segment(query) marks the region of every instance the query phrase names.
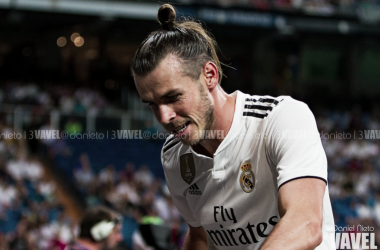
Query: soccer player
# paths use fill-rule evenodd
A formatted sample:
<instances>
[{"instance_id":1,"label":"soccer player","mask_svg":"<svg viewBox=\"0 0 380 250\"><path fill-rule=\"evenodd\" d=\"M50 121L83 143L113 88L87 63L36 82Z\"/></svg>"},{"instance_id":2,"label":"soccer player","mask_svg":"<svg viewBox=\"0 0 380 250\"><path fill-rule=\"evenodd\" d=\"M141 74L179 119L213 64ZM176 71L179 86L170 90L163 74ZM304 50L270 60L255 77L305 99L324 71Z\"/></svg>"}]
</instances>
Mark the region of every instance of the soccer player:
<instances>
[{"instance_id":1,"label":"soccer player","mask_svg":"<svg viewBox=\"0 0 380 250\"><path fill-rule=\"evenodd\" d=\"M314 116L306 105L289 97L277 97L248 95L237 91L228 95L221 87L222 70L215 49L216 43L199 23L187 20L175 21L175 10L170 4L163 4L158 11L158 20L163 28L150 34L137 51L133 59L132 72L137 90L143 102L150 106L157 120L172 134L166 141L162 150L161 158L168 186L175 205L189 225L189 230L184 245L185 250L200 250L209 249L207 244L216 249L279 249L283 250L310 249L327 250L334 249L334 223L327 185L327 161L319 138Z\"/></svg>"},{"instance_id":2,"label":"soccer player","mask_svg":"<svg viewBox=\"0 0 380 250\"><path fill-rule=\"evenodd\" d=\"M101 206L97 206L87 210L82 218L79 226L80 230L78 238L73 245L69 246L64 249L71 250L109 250L114 249L118 246L116 245L124 239L121 233L122 224L121 226L122 217L115 212L105 207Z\"/></svg>"}]
</instances>

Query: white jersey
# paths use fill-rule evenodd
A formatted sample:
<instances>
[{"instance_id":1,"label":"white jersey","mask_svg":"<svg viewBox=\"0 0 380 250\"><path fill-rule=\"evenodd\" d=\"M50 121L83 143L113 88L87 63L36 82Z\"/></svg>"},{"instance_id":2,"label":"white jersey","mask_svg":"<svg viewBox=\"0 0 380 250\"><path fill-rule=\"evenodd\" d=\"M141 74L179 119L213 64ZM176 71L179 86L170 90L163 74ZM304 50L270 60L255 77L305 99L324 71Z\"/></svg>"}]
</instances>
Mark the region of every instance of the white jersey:
<instances>
[{"instance_id":1,"label":"white jersey","mask_svg":"<svg viewBox=\"0 0 380 250\"><path fill-rule=\"evenodd\" d=\"M237 96L233 121L230 130L218 148L212 158L197 153L189 146L183 144L172 135L168 138L163 147L161 158L167 182L173 201L187 223L193 227L203 227L216 249L258 249L280 219L278 208L278 189L285 183L298 178L317 178L327 182L327 160L318 133L314 117L307 105L286 96L274 98L269 96L251 96L237 91ZM335 233L333 215L327 186L323 202L323 242L315 249L322 250L335 249L334 237ZM289 137L277 135L285 131L292 131Z\"/></svg>"}]
</instances>

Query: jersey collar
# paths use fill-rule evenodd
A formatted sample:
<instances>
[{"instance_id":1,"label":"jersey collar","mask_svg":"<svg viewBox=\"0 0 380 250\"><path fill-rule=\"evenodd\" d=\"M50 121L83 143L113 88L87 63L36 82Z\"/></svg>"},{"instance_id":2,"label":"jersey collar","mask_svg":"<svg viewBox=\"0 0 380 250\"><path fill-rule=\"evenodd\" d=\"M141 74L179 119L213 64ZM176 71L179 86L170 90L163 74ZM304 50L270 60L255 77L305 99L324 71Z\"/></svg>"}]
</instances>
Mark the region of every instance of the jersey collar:
<instances>
[{"instance_id":1,"label":"jersey collar","mask_svg":"<svg viewBox=\"0 0 380 250\"><path fill-rule=\"evenodd\" d=\"M236 95L236 99L234 115L232 123L229 132L219 146L214 154L214 157L224 150L231 142L235 140L236 136L238 136L240 132L240 127L243 125L241 121L243 110L244 94L238 90L231 94Z\"/></svg>"}]
</instances>

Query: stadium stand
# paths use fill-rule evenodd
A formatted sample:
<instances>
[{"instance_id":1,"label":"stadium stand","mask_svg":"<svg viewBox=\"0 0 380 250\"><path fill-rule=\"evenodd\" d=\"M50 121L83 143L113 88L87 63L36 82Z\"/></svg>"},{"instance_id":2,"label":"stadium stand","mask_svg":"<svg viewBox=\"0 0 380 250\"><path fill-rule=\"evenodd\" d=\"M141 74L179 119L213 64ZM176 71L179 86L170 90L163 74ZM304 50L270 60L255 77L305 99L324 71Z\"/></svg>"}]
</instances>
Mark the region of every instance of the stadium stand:
<instances>
[{"instance_id":1,"label":"stadium stand","mask_svg":"<svg viewBox=\"0 0 380 250\"><path fill-rule=\"evenodd\" d=\"M8 1L17 3L9 9L0 9L0 29L4 34L0 43L0 250L37 250L64 249L78 234L77 221L85 207L100 204L111 207L123 215L123 249L151 249L144 240L139 229L151 229L146 223L165 227L165 232L171 232L170 249L180 249L188 226L181 218L170 197L161 167L160 155L163 139L112 139L112 129L139 129L162 132L152 121L154 116L146 111L150 108L141 105L128 70L129 64L138 45L155 24L147 20L136 20L131 16L97 15L100 10L97 6L87 6L85 15L59 12L54 4L47 6L54 12L50 13L21 9L31 1ZM379 1L325 0L178 0L185 13L196 10L218 39L227 63L238 70L227 68L223 86L227 91L239 89L256 94L289 94L309 104L315 115L328 162L329 188L336 226L361 225L373 227L375 232L380 232L380 106L376 102L378 98L379 60L380 56L378 45L380 12ZM91 132L108 133L108 139L27 139L31 130L64 130L73 135ZM85 47L75 47L69 37L79 31L87 42ZM3 135L26 131L23 139L11 139ZM62 37L69 42L63 48L57 43ZM158 6L151 1L138 1L143 5ZM380 233L376 233L376 245L380 247ZM139 8L140 13L146 13L146 8ZM366 106L355 105L353 100ZM155 19L156 11L149 18Z\"/></svg>"},{"instance_id":2,"label":"stadium stand","mask_svg":"<svg viewBox=\"0 0 380 250\"><path fill-rule=\"evenodd\" d=\"M59 249L63 249L64 245L70 243L77 232L74 221L78 216L78 199L86 206L101 204L114 208L125 216L123 233L126 245L133 250L135 235L141 222L162 220L163 223L173 229L177 228L179 232L172 240L179 248L187 228L172 202L164 181L160 160L160 151L164 140L150 140L72 139L45 141L38 141L39 151L50 157L50 161L38 160L38 153L27 154L27 142L23 140L7 140L3 138L0 142L0 215L1 249L23 249L27 245L27 249L49 249L53 245ZM378 156L380 151L379 140L366 133L370 130L380 131L380 114L378 105L374 104L370 113L362 111L358 105L351 110L318 109L314 110L329 164L329 188L336 225L341 226L352 224L369 225L374 227L376 231L380 230L380 162ZM12 132L10 125L2 124L1 133ZM67 190L68 186L77 190ZM380 243L379 235L375 242Z\"/></svg>"}]
</instances>

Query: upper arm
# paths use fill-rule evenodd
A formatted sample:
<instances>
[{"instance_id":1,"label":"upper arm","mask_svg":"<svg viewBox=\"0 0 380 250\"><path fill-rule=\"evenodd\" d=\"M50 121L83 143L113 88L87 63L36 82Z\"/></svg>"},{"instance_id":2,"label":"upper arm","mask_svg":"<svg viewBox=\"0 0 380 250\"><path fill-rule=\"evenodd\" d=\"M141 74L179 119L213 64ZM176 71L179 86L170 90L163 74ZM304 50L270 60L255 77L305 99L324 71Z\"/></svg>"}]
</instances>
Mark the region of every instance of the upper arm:
<instances>
[{"instance_id":1,"label":"upper arm","mask_svg":"<svg viewBox=\"0 0 380 250\"><path fill-rule=\"evenodd\" d=\"M283 185L279 190L279 203L278 203L280 215L282 218L284 215L289 216L293 216L303 220L311 221L316 224L322 228L323 214L323 199L326 187L326 183L320 179L312 178L303 178L301 179L293 180Z\"/></svg>"},{"instance_id":2,"label":"upper arm","mask_svg":"<svg viewBox=\"0 0 380 250\"><path fill-rule=\"evenodd\" d=\"M270 138L267 145L277 173L278 197L278 208L281 217L287 217L286 221L296 225L303 225L307 228L311 228L313 233L317 234L321 233L323 218L323 204L327 180L327 160L319 136L314 116L308 107L304 104L295 101L284 106L276 112L268 123L268 128L271 134L280 134L281 136Z\"/></svg>"},{"instance_id":3,"label":"upper arm","mask_svg":"<svg viewBox=\"0 0 380 250\"><path fill-rule=\"evenodd\" d=\"M307 212L312 213L315 215L319 214L322 215L323 203L323 197L325 193L326 186L325 182L319 179L313 178L304 178L300 179L294 180L285 184L280 188L278 193L279 209L280 215L284 215L287 210L292 209L296 210L299 212Z\"/></svg>"},{"instance_id":4,"label":"upper arm","mask_svg":"<svg viewBox=\"0 0 380 250\"><path fill-rule=\"evenodd\" d=\"M266 131L270 136L266 143L266 152L271 165L275 168L277 175L277 184L278 188L290 181L292 182L299 178L304 178L308 177L319 178L327 184L327 161L319 135L314 116L308 107L304 104L293 100L288 103L282 103L283 106L279 106L270 116L268 120Z\"/></svg>"},{"instance_id":5,"label":"upper arm","mask_svg":"<svg viewBox=\"0 0 380 250\"><path fill-rule=\"evenodd\" d=\"M277 175L278 199L278 208L281 219L271 234L274 235L266 244L263 249L275 249L280 246L286 241L290 242L287 249L313 249L322 243L323 237L322 229L324 212L323 205L326 193L327 175L327 161L318 132L315 119L311 111L305 104L295 101L290 100L281 104L268 118L266 131L270 136L266 142L266 155L273 172ZM281 237L284 233L288 235L285 237Z\"/></svg>"}]
</instances>

